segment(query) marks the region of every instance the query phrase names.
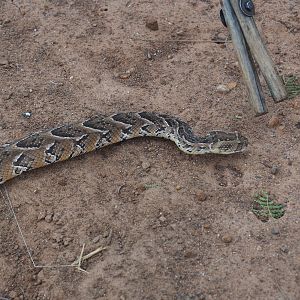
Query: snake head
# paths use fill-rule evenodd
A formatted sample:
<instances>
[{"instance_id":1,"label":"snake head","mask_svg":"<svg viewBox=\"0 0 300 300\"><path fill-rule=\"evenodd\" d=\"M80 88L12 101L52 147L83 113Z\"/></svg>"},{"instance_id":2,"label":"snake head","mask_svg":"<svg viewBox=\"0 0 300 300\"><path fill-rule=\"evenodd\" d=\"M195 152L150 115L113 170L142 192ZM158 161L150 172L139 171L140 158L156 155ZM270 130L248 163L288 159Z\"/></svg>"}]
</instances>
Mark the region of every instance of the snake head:
<instances>
[{"instance_id":1,"label":"snake head","mask_svg":"<svg viewBox=\"0 0 300 300\"><path fill-rule=\"evenodd\" d=\"M248 139L237 132L233 132L229 133L221 131L213 131L208 134L205 137L206 142L209 144L209 151L210 153L219 154L231 154L240 152L244 151L248 144Z\"/></svg>"}]
</instances>

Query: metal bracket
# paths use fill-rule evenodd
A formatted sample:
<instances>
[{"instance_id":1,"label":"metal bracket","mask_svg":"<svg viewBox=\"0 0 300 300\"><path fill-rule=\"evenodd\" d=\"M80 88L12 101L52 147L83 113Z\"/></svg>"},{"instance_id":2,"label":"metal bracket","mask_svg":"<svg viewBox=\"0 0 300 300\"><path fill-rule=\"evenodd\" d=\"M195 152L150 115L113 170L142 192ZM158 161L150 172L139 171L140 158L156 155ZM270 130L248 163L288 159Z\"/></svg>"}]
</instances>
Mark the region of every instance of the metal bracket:
<instances>
[{"instance_id":1,"label":"metal bracket","mask_svg":"<svg viewBox=\"0 0 300 300\"><path fill-rule=\"evenodd\" d=\"M252 1L253 0L239 0L239 6L243 14L249 17L253 17L255 13L255 9L254 4Z\"/></svg>"}]
</instances>

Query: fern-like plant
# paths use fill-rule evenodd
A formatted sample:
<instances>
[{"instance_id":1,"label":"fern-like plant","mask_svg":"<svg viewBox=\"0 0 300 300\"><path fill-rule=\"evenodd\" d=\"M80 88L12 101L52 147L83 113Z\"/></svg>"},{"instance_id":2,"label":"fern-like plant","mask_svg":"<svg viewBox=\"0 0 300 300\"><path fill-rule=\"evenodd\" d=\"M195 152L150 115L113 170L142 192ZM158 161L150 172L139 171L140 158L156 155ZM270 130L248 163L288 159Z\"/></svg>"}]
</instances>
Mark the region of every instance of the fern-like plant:
<instances>
[{"instance_id":1,"label":"fern-like plant","mask_svg":"<svg viewBox=\"0 0 300 300\"><path fill-rule=\"evenodd\" d=\"M300 95L300 84L299 80L296 76L292 75L291 76L283 77L284 82L285 86L286 89L288 94L288 98L291 99L299 95Z\"/></svg>"},{"instance_id":2,"label":"fern-like plant","mask_svg":"<svg viewBox=\"0 0 300 300\"><path fill-rule=\"evenodd\" d=\"M255 214L257 218L264 222L266 222L271 218L278 219L282 217L284 215L285 211L284 205L280 203L276 203L274 200L270 199L270 196L268 192L263 191L255 195L252 211Z\"/></svg>"}]
</instances>

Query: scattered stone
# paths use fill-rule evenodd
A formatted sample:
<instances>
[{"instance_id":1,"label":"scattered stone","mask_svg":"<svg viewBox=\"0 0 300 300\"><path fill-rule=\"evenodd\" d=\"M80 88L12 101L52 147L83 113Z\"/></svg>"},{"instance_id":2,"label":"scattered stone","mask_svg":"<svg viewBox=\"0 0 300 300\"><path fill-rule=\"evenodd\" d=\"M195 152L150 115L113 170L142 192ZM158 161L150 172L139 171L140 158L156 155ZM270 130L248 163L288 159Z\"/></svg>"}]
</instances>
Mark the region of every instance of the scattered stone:
<instances>
[{"instance_id":1,"label":"scattered stone","mask_svg":"<svg viewBox=\"0 0 300 300\"><path fill-rule=\"evenodd\" d=\"M220 85L218 85L216 89L216 91L220 93L225 94L229 92L230 92L230 90L226 85L222 84Z\"/></svg>"},{"instance_id":2,"label":"scattered stone","mask_svg":"<svg viewBox=\"0 0 300 300\"><path fill-rule=\"evenodd\" d=\"M227 85L228 89L231 90L235 88L236 88L237 84L237 82L229 82Z\"/></svg>"},{"instance_id":3,"label":"scattered stone","mask_svg":"<svg viewBox=\"0 0 300 300\"><path fill-rule=\"evenodd\" d=\"M180 30L176 32L176 35L179 36L183 36L184 35L184 31L182 30Z\"/></svg>"},{"instance_id":4,"label":"scattered stone","mask_svg":"<svg viewBox=\"0 0 300 300\"><path fill-rule=\"evenodd\" d=\"M52 238L53 238L54 241L58 243L62 242L63 238L63 235L60 233L54 233Z\"/></svg>"},{"instance_id":5,"label":"scattered stone","mask_svg":"<svg viewBox=\"0 0 300 300\"><path fill-rule=\"evenodd\" d=\"M201 190L199 190L198 192L197 190L196 196L197 200L202 202L207 200L207 194Z\"/></svg>"},{"instance_id":6,"label":"scattered stone","mask_svg":"<svg viewBox=\"0 0 300 300\"><path fill-rule=\"evenodd\" d=\"M18 297L16 296L18 296L16 291L10 291L8 295L11 299L14 299ZM3 299L5 299L4 297Z\"/></svg>"},{"instance_id":7,"label":"scattered stone","mask_svg":"<svg viewBox=\"0 0 300 300\"><path fill-rule=\"evenodd\" d=\"M159 29L157 20L153 19L148 19L146 22L146 27L151 30L153 31L157 31Z\"/></svg>"},{"instance_id":8,"label":"scattered stone","mask_svg":"<svg viewBox=\"0 0 300 300\"><path fill-rule=\"evenodd\" d=\"M98 243L100 240L101 236L99 235L95 237L92 241L94 244Z\"/></svg>"},{"instance_id":9,"label":"scattered stone","mask_svg":"<svg viewBox=\"0 0 300 300\"><path fill-rule=\"evenodd\" d=\"M32 114L31 112L23 112L22 115L23 117L28 119L29 118L33 115Z\"/></svg>"},{"instance_id":10,"label":"scattered stone","mask_svg":"<svg viewBox=\"0 0 300 300\"><path fill-rule=\"evenodd\" d=\"M256 249L258 251L262 251L263 250L262 246L258 245Z\"/></svg>"},{"instance_id":11,"label":"scattered stone","mask_svg":"<svg viewBox=\"0 0 300 300\"><path fill-rule=\"evenodd\" d=\"M9 65L9 61L8 60L4 58L0 58L0 66L5 66Z\"/></svg>"},{"instance_id":12,"label":"scattered stone","mask_svg":"<svg viewBox=\"0 0 300 300\"><path fill-rule=\"evenodd\" d=\"M279 126L280 124L280 120L278 116L276 115L275 115L271 117L268 123L268 127L273 128L275 128Z\"/></svg>"},{"instance_id":13,"label":"scattered stone","mask_svg":"<svg viewBox=\"0 0 300 300\"><path fill-rule=\"evenodd\" d=\"M271 168L271 174L274 175L275 175L279 172L280 168L279 166L273 165Z\"/></svg>"},{"instance_id":14,"label":"scattered stone","mask_svg":"<svg viewBox=\"0 0 300 300\"><path fill-rule=\"evenodd\" d=\"M300 129L300 122L299 122L295 124L295 127L298 129Z\"/></svg>"},{"instance_id":15,"label":"scattered stone","mask_svg":"<svg viewBox=\"0 0 300 300\"><path fill-rule=\"evenodd\" d=\"M176 189L178 191L182 189L182 186L178 185L177 184Z\"/></svg>"},{"instance_id":16,"label":"scattered stone","mask_svg":"<svg viewBox=\"0 0 300 300\"><path fill-rule=\"evenodd\" d=\"M211 229L211 225L207 223L205 224L203 224L203 228L207 230Z\"/></svg>"},{"instance_id":17,"label":"scattered stone","mask_svg":"<svg viewBox=\"0 0 300 300\"><path fill-rule=\"evenodd\" d=\"M74 253L65 253L65 254L64 256L67 261L71 263L75 261L77 259L77 255Z\"/></svg>"},{"instance_id":18,"label":"scattered stone","mask_svg":"<svg viewBox=\"0 0 300 300\"><path fill-rule=\"evenodd\" d=\"M118 74L120 75L117 76L121 79L127 79L131 76L135 69L133 68L128 69L125 73Z\"/></svg>"},{"instance_id":19,"label":"scattered stone","mask_svg":"<svg viewBox=\"0 0 300 300\"><path fill-rule=\"evenodd\" d=\"M41 211L43 212L40 212L37 219L39 220L37 221L40 221L44 219L45 219L46 215L46 211Z\"/></svg>"},{"instance_id":20,"label":"scattered stone","mask_svg":"<svg viewBox=\"0 0 300 300\"><path fill-rule=\"evenodd\" d=\"M7 93L6 96L5 94L3 98L4 100L8 100L14 95L12 94L14 93L11 92Z\"/></svg>"},{"instance_id":21,"label":"scattered stone","mask_svg":"<svg viewBox=\"0 0 300 300\"><path fill-rule=\"evenodd\" d=\"M274 227L271 229L271 233L274 235L279 235L280 233L280 231L278 227Z\"/></svg>"},{"instance_id":22,"label":"scattered stone","mask_svg":"<svg viewBox=\"0 0 300 300\"><path fill-rule=\"evenodd\" d=\"M24 99L25 98L29 97L29 91L24 91L23 94Z\"/></svg>"},{"instance_id":23,"label":"scattered stone","mask_svg":"<svg viewBox=\"0 0 300 300\"><path fill-rule=\"evenodd\" d=\"M63 239L63 244L64 246L68 246L69 244L72 240L72 238L69 238L67 237Z\"/></svg>"},{"instance_id":24,"label":"scattered stone","mask_svg":"<svg viewBox=\"0 0 300 300\"><path fill-rule=\"evenodd\" d=\"M59 224L61 220L62 214L59 212L58 212L54 214L53 215L52 219L55 224Z\"/></svg>"},{"instance_id":25,"label":"scattered stone","mask_svg":"<svg viewBox=\"0 0 300 300\"><path fill-rule=\"evenodd\" d=\"M142 166L141 164L143 170L146 170L150 169L151 166L149 162L142 162Z\"/></svg>"},{"instance_id":26,"label":"scattered stone","mask_svg":"<svg viewBox=\"0 0 300 300\"><path fill-rule=\"evenodd\" d=\"M222 241L227 244L231 243L233 241L233 237L231 235L227 234L226 234L222 236Z\"/></svg>"},{"instance_id":27,"label":"scattered stone","mask_svg":"<svg viewBox=\"0 0 300 300\"><path fill-rule=\"evenodd\" d=\"M287 245L282 245L280 248L281 252L285 253L286 255L289 251L289 249Z\"/></svg>"},{"instance_id":28,"label":"scattered stone","mask_svg":"<svg viewBox=\"0 0 300 300\"><path fill-rule=\"evenodd\" d=\"M163 215L159 217L159 221L163 223L164 222L167 220L166 217L164 217Z\"/></svg>"},{"instance_id":29,"label":"scattered stone","mask_svg":"<svg viewBox=\"0 0 300 300\"><path fill-rule=\"evenodd\" d=\"M53 214L51 213L48 214L44 217L46 218L44 218L47 223L51 223L53 218Z\"/></svg>"}]
</instances>

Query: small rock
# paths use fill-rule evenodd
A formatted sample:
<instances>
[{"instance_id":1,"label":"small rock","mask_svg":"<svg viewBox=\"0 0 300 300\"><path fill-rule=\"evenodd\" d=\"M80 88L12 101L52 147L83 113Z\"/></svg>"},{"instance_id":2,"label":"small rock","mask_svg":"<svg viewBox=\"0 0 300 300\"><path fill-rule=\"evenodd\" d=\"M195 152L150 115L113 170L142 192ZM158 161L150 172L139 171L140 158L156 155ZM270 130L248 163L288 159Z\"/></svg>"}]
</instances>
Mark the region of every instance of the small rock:
<instances>
[{"instance_id":1,"label":"small rock","mask_svg":"<svg viewBox=\"0 0 300 300\"><path fill-rule=\"evenodd\" d=\"M24 98L29 97L29 91L24 91L23 93L23 97L26 97Z\"/></svg>"},{"instance_id":2,"label":"small rock","mask_svg":"<svg viewBox=\"0 0 300 300\"><path fill-rule=\"evenodd\" d=\"M280 233L280 231L278 227L274 227L271 229L271 233L274 235L279 235Z\"/></svg>"},{"instance_id":3,"label":"small rock","mask_svg":"<svg viewBox=\"0 0 300 300\"><path fill-rule=\"evenodd\" d=\"M300 122L299 122L295 124L295 127L298 129L300 129Z\"/></svg>"},{"instance_id":4,"label":"small rock","mask_svg":"<svg viewBox=\"0 0 300 300\"><path fill-rule=\"evenodd\" d=\"M203 223L203 228L207 230L211 229L211 225L207 223L205 223L204 225Z\"/></svg>"},{"instance_id":5,"label":"small rock","mask_svg":"<svg viewBox=\"0 0 300 300\"><path fill-rule=\"evenodd\" d=\"M23 112L22 115L23 117L28 119L29 118L31 117L32 113L30 112Z\"/></svg>"},{"instance_id":6,"label":"small rock","mask_svg":"<svg viewBox=\"0 0 300 300\"><path fill-rule=\"evenodd\" d=\"M148 19L146 22L146 27L153 31L157 31L159 29L158 25L158 21L154 19Z\"/></svg>"},{"instance_id":7,"label":"small rock","mask_svg":"<svg viewBox=\"0 0 300 300\"><path fill-rule=\"evenodd\" d=\"M58 212L54 214L52 218L53 222L57 224L60 220L62 216L63 215L59 212Z\"/></svg>"},{"instance_id":8,"label":"small rock","mask_svg":"<svg viewBox=\"0 0 300 300\"><path fill-rule=\"evenodd\" d=\"M237 84L237 82L229 82L227 85L228 89L231 90L235 88L236 88Z\"/></svg>"},{"instance_id":9,"label":"small rock","mask_svg":"<svg viewBox=\"0 0 300 300\"><path fill-rule=\"evenodd\" d=\"M54 238L52 239L58 243L62 242L63 238L63 235L59 233L54 233L52 238Z\"/></svg>"},{"instance_id":10,"label":"small rock","mask_svg":"<svg viewBox=\"0 0 300 300\"><path fill-rule=\"evenodd\" d=\"M45 218L44 218L47 223L51 223L52 222L53 214L51 213L47 215L46 214Z\"/></svg>"},{"instance_id":11,"label":"small rock","mask_svg":"<svg viewBox=\"0 0 300 300\"><path fill-rule=\"evenodd\" d=\"M183 36L184 35L184 31L182 30L180 30L176 32L176 35L179 36Z\"/></svg>"},{"instance_id":12,"label":"small rock","mask_svg":"<svg viewBox=\"0 0 300 300\"><path fill-rule=\"evenodd\" d=\"M222 240L223 242L228 244L232 242L233 241L233 237L231 236L232 235L226 234L222 236Z\"/></svg>"},{"instance_id":13,"label":"small rock","mask_svg":"<svg viewBox=\"0 0 300 300\"><path fill-rule=\"evenodd\" d=\"M220 84L222 85L218 85L216 89L216 91L220 93L225 94L231 91L230 90L226 85Z\"/></svg>"},{"instance_id":14,"label":"small rock","mask_svg":"<svg viewBox=\"0 0 300 300\"><path fill-rule=\"evenodd\" d=\"M182 189L182 186L178 185L177 184L176 189L178 191Z\"/></svg>"},{"instance_id":15,"label":"small rock","mask_svg":"<svg viewBox=\"0 0 300 300\"><path fill-rule=\"evenodd\" d=\"M7 93L6 96L5 94L3 98L4 100L8 100L14 95L12 94L14 93L11 92Z\"/></svg>"},{"instance_id":16,"label":"small rock","mask_svg":"<svg viewBox=\"0 0 300 300\"><path fill-rule=\"evenodd\" d=\"M37 219L39 220L37 221L40 221L44 219L45 219L46 215L46 211L41 211L43 212L40 212Z\"/></svg>"},{"instance_id":17,"label":"small rock","mask_svg":"<svg viewBox=\"0 0 300 300\"><path fill-rule=\"evenodd\" d=\"M67 238L69 237L63 239L63 244L64 246L68 246L69 244L72 240L72 238Z\"/></svg>"},{"instance_id":18,"label":"small rock","mask_svg":"<svg viewBox=\"0 0 300 300\"><path fill-rule=\"evenodd\" d=\"M268 123L268 127L273 128L275 128L279 126L280 124L280 120L278 116L275 115L271 117Z\"/></svg>"},{"instance_id":19,"label":"small rock","mask_svg":"<svg viewBox=\"0 0 300 300\"><path fill-rule=\"evenodd\" d=\"M280 168L278 166L274 165L271 167L271 171L270 171L272 175L275 175L279 172Z\"/></svg>"},{"instance_id":20,"label":"small rock","mask_svg":"<svg viewBox=\"0 0 300 300\"><path fill-rule=\"evenodd\" d=\"M16 291L10 291L8 295L11 299L14 299L18 297L16 296L18 296ZM7 298L2 298L5 299Z\"/></svg>"},{"instance_id":21,"label":"small rock","mask_svg":"<svg viewBox=\"0 0 300 300\"><path fill-rule=\"evenodd\" d=\"M288 246L286 245L282 245L280 248L280 249L282 252L287 254L289 251Z\"/></svg>"},{"instance_id":22,"label":"small rock","mask_svg":"<svg viewBox=\"0 0 300 300\"><path fill-rule=\"evenodd\" d=\"M121 79L128 79L132 74L135 70L134 68L132 68L128 69L125 73L118 74L117 78L118 77Z\"/></svg>"},{"instance_id":23,"label":"small rock","mask_svg":"<svg viewBox=\"0 0 300 300\"><path fill-rule=\"evenodd\" d=\"M149 162L142 162L142 166L141 164L143 170L146 170L150 169L151 166Z\"/></svg>"},{"instance_id":24,"label":"small rock","mask_svg":"<svg viewBox=\"0 0 300 300\"><path fill-rule=\"evenodd\" d=\"M5 66L9 65L9 61L8 60L4 58L0 58L0 66Z\"/></svg>"},{"instance_id":25,"label":"small rock","mask_svg":"<svg viewBox=\"0 0 300 300\"><path fill-rule=\"evenodd\" d=\"M99 236L101 235L97 236L91 241L96 244L97 243L100 241L101 236Z\"/></svg>"},{"instance_id":26,"label":"small rock","mask_svg":"<svg viewBox=\"0 0 300 300\"><path fill-rule=\"evenodd\" d=\"M207 195L202 190L198 190L200 191L197 191L196 196L197 200L202 202L203 201L207 200Z\"/></svg>"},{"instance_id":27,"label":"small rock","mask_svg":"<svg viewBox=\"0 0 300 300\"><path fill-rule=\"evenodd\" d=\"M71 263L75 261L77 258L76 254L74 253L66 253L64 256L67 261Z\"/></svg>"},{"instance_id":28,"label":"small rock","mask_svg":"<svg viewBox=\"0 0 300 300\"><path fill-rule=\"evenodd\" d=\"M166 217L164 217L163 215L159 217L160 222L165 222L167 220Z\"/></svg>"}]
</instances>

